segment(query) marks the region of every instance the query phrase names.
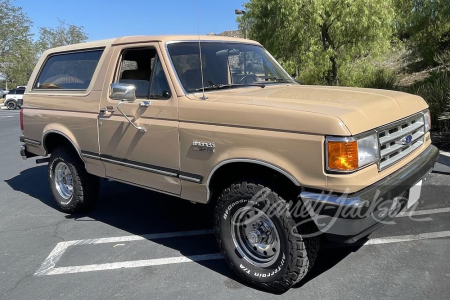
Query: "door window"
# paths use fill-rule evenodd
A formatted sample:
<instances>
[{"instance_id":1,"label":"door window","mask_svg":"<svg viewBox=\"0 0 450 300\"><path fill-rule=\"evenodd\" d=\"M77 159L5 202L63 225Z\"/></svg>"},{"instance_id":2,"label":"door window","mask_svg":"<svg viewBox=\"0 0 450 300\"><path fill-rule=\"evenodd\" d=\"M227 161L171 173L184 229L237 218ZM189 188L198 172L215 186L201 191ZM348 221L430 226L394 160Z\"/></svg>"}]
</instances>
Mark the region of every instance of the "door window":
<instances>
[{"instance_id":1,"label":"door window","mask_svg":"<svg viewBox=\"0 0 450 300\"><path fill-rule=\"evenodd\" d=\"M152 48L140 48L138 49L128 49L123 52L120 64L120 68L116 82L134 84L136 87L136 98L166 99L170 99L170 90L160 61L157 55L156 49Z\"/></svg>"}]
</instances>

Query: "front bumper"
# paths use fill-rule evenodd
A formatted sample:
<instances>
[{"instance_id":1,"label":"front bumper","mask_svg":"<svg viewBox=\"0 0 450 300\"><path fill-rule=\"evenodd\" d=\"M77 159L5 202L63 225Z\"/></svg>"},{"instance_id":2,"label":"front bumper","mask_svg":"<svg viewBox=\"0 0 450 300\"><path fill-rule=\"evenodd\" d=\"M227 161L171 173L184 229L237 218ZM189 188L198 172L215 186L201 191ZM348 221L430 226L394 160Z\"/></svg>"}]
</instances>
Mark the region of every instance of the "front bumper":
<instances>
[{"instance_id":1,"label":"front bumper","mask_svg":"<svg viewBox=\"0 0 450 300\"><path fill-rule=\"evenodd\" d=\"M372 185L358 192L351 194L335 194L324 191L304 191L300 195L306 208L320 231L326 233L329 239L341 242L352 243L378 229L400 212L406 205L407 200L410 188L429 174L430 174L439 156L439 151L435 146L431 145L412 161L400 169Z\"/></svg>"}]
</instances>

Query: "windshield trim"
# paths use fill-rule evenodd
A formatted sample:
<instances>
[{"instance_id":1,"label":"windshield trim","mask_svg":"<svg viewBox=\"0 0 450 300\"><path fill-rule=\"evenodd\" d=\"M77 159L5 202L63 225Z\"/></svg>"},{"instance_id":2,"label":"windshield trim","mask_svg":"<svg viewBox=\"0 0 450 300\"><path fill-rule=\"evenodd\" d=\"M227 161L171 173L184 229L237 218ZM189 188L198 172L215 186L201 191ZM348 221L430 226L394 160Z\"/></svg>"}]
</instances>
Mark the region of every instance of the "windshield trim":
<instances>
[{"instance_id":1,"label":"windshield trim","mask_svg":"<svg viewBox=\"0 0 450 300\"><path fill-rule=\"evenodd\" d=\"M241 41L219 40L200 40L201 43L225 43L240 44L256 46L261 48L267 54L292 82L288 84L296 84L296 81L290 76L273 56L260 44L256 42L247 41ZM164 47L171 66L172 70L175 75L178 84L185 95L192 95L200 93L198 92L188 92L184 87L175 68L172 58L168 49L168 44L183 43L194 43L199 41L197 40L176 40L170 41L165 42ZM204 93L217 92L217 90L208 90ZM279 84L285 84L287 83L276 82ZM276 84L270 84L271 87ZM244 87L239 87L242 88Z\"/></svg>"}]
</instances>

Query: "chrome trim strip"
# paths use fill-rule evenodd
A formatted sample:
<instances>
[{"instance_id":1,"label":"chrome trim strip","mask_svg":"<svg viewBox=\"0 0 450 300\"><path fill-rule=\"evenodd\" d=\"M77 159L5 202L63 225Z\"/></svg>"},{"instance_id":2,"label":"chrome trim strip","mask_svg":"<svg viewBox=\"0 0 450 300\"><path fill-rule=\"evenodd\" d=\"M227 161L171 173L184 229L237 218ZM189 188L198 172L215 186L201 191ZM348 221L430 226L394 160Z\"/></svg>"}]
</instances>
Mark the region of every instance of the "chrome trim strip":
<instances>
[{"instance_id":1,"label":"chrome trim strip","mask_svg":"<svg viewBox=\"0 0 450 300\"><path fill-rule=\"evenodd\" d=\"M363 202L359 196L352 197L346 198L348 197L344 194L340 196L328 195L330 194L322 193L316 193L308 192L304 191L303 193L302 191L300 195L303 201L307 200L323 202L332 204L337 205L342 205L347 206L358 207L362 206L366 203L364 202Z\"/></svg>"},{"instance_id":2,"label":"chrome trim strip","mask_svg":"<svg viewBox=\"0 0 450 300\"><path fill-rule=\"evenodd\" d=\"M26 138L24 138L23 141L24 143L32 145L39 145L37 146L41 145L41 142L34 140Z\"/></svg>"},{"instance_id":3,"label":"chrome trim strip","mask_svg":"<svg viewBox=\"0 0 450 300\"><path fill-rule=\"evenodd\" d=\"M94 155L83 153L82 152L82 156L87 158L100 160L100 157Z\"/></svg>"},{"instance_id":4,"label":"chrome trim strip","mask_svg":"<svg viewBox=\"0 0 450 300\"><path fill-rule=\"evenodd\" d=\"M82 151L82 156L87 158L99 160L105 162L141 170L161 175L168 176L176 178L180 178L180 179L197 183L201 184L204 178L200 175L183 172L173 169L163 168L167 170L158 169L158 166L146 165L139 165L139 162L134 163L130 162L125 162L118 159L114 159L114 157L106 157L100 154L92 152L86 151Z\"/></svg>"},{"instance_id":5,"label":"chrome trim strip","mask_svg":"<svg viewBox=\"0 0 450 300\"><path fill-rule=\"evenodd\" d=\"M231 163L240 162L251 163L260 165L271 168L272 169L282 174L292 181L296 186L300 186L300 184L298 180L292 175L283 169L264 161L251 159L241 158L236 158L234 159L229 159L221 162L215 166L212 170L209 175L206 183L207 191L207 203L209 202L211 194L210 189L210 182L212 178L212 177L217 170L224 165Z\"/></svg>"},{"instance_id":6,"label":"chrome trim strip","mask_svg":"<svg viewBox=\"0 0 450 300\"><path fill-rule=\"evenodd\" d=\"M179 175L179 178L183 180L190 181L197 183L201 183L201 180L197 178L190 177L183 175Z\"/></svg>"},{"instance_id":7,"label":"chrome trim strip","mask_svg":"<svg viewBox=\"0 0 450 300\"><path fill-rule=\"evenodd\" d=\"M399 120L386 124L376 128L377 132L382 131L395 126L409 121L419 117L423 116L424 112L428 111L426 110L419 112Z\"/></svg>"},{"instance_id":8,"label":"chrome trim strip","mask_svg":"<svg viewBox=\"0 0 450 300\"><path fill-rule=\"evenodd\" d=\"M100 159L103 161L109 162L115 164L132 168L159 174L174 177L178 177L178 174L176 173L169 172L156 169L142 166L137 165L123 162L120 161L102 157Z\"/></svg>"}]
</instances>

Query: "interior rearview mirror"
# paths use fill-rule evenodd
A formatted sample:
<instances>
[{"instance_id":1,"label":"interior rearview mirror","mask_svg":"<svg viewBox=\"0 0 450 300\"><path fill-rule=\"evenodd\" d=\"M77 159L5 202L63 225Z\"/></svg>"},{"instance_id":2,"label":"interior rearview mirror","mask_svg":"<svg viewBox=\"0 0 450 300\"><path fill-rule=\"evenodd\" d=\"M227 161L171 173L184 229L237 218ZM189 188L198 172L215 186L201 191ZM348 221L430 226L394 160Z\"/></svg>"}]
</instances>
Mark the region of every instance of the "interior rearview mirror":
<instances>
[{"instance_id":1,"label":"interior rearview mirror","mask_svg":"<svg viewBox=\"0 0 450 300\"><path fill-rule=\"evenodd\" d=\"M240 50L236 49L224 49L226 50L221 50L216 52L216 56L236 56L240 54L241 53Z\"/></svg>"},{"instance_id":2,"label":"interior rearview mirror","mask_svg":"<svg viewBox=\"0 0 450 300\"><path fill-rule=\"evenodd\" d=\"M128 102L134 102L136 99L136 87L134 84L122 83L113 83L111 84L110 93L110 99Z\"/></svg>"}]
</instances>

